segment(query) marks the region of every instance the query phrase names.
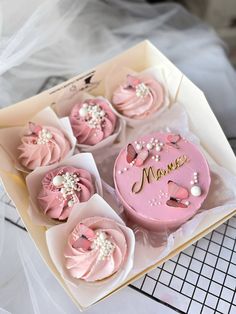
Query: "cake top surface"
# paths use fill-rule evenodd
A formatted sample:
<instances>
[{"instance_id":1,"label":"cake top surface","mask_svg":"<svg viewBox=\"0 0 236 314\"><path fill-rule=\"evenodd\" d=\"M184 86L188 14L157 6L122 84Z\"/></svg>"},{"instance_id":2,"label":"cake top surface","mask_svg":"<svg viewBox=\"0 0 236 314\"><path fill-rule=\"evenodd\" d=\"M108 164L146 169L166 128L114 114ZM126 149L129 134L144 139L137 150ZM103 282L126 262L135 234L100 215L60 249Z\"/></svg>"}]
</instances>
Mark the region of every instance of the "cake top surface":
<instances>
[{"instance_id":1,"label":"cake top surface","mask_svg":"<svg viewBox=\"0 0 236 314\"><path fill-rule=\"evenodd\" d=\"M210 184L210 174L207 162L202 154L196 146L177 134L163 133L156 132L142 137L140 139L129 144L121 151L115 163L114 170L114 179L117 192L125 207L136 212L139 215L145 218L163 221L186 220L194 215L201 206L207 195Z\"/></svg>"}]
</instances>

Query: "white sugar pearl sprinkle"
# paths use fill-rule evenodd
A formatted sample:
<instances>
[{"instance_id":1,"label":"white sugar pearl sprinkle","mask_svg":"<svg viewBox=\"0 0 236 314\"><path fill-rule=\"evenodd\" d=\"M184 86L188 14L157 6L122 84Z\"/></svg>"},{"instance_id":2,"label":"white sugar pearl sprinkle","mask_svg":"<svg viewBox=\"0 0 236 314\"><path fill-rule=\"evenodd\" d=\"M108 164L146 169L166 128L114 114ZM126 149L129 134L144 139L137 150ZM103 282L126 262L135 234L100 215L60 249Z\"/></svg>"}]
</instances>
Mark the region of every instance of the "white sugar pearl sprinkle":
<instances>
[{"instance_id":1,"label":"white sugar pearl sprinkle","mask_svg":"<svg viewBox=\"0 0 236 314\"><path fill-rule=\"evenodd\" d=\"M202 193L201 188L198 186L197 185L193 185L191 188L191 194L196 197L200 196Z\"/></svg>"},{"instance_id":2,"label":"white sugar pearl sprinkle","mask_svg":"<svg viewBox=\"0 0 236 314\"><path fill-rule=\"evenodd\" d=\"M156 151L159 152L161 151L161 146L157 145L156 146Z\"/></svg>"},{"instance_id":3,"label":"white sugar pearl sprinkle","mask_svg":"<svg viewBox=\"0 0 236 314\"><path fill-rule=\"evenodd\" d=\"M146 146L148 150L151 150L153 147L154 146L150 143L149 142Z\"/></svg>"},{"instance_id":4,"label":"white sugar pearl sprinkle","mask_svg":"<svg viewBox=\"0 0 236 314\"><path fill-rule=\"evenodd\" d=\"M75 204L74 203L71 199L69 202L68 200L68 206L71 207Z\"/></svg>"},{"instance_id":5,"label":"white sugar pearl sprinkle","mask_svg":"<svg viewBox=\"0 0 236 314\"><path fill-rule=\"evenodd\" d=\"M63 177L59 175L58 175L54 177L52 182L54 186L58 187L59 186L63 183Z\"/></svg>"},{"instance_id":6,"label":"white sugar pearl sprinkle","mask_svg":"<svg viewBox=\"0 0 236 314\"><path fill-rule=\"evenodd\" d=\"M47 139L51 139L52 137L52 133L51 132L47 132L46 135Z\"/></svg>"},{"instance_id":7,"label":"white sugar pearl sprinkle","mask_svg":"<svg viewBox=\"0 0 236 314\"><path fill-rule=\"evenodd\" d=\"M87 108L83 107L81 109L80 107L79 113L81 117L83 117L87 116L88 112Z\"/></svg>"}]
</instances>

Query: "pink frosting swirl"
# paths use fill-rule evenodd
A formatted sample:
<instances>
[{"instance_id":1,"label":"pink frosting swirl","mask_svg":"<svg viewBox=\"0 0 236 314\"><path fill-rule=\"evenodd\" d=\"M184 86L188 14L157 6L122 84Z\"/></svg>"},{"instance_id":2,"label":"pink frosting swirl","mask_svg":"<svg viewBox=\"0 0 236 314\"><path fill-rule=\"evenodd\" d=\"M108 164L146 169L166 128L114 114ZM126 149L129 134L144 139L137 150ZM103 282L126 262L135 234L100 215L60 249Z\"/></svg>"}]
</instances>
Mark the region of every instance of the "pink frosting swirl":
<instances>
[{"instance_id":1,"label":"pink frosting swirl","mask_svg":"<svg viewBox=\"0 0 236 314\"><path fill-rule=\"evenodd\" d=\"M164 102L164 90L161 84L150 76L141 76L143 77L128 75L126 81L121 85L114 91L112 99L112 103L115 109L123 115L129 118L138 119L144 119L149 116L153 113L160 109Z\"/></svg>"},{"instance_id":2,"label":"pink frosting swirl","mask_svg":"<svg viewBox=\"0 0 236 314\"><path fill-rule=\"evenodd\" d=\"M69 141L62 131L54 127L50 126L44 126L36 125L30 122L28 134L23 135L21 139L22 144L18 148L21 152L18 158L21 164L28 169L33 170L37 167L42 166L50 165L60 161L67 155L71 148L71 145Z\"/></svg>"},{"instance_id":3,"label":"pink frosting swirl","mask_svg":"<svg viewBox=\"0 0 236 314\"><path fill-rule=\"evenodd\" d=\"M52 171L48 172L44 177L41 184L41 189L37 197L40 207L44 214L53 219L56 219L60 221L66 220L70 214L72 208L76 203L88 201L89 199L95 192L91 174L87 170L76 168L69 166L56 168Z\"/></svg>"},{"instance_id":4,"label":"pink frosting swirl","mask_svg":"<svg viewBox=\"0 0 236 314\"><path fill-rule=\"evenodd\" d=\"M72 109L70 116L70 120L73 131L76 138L79 144L94 145L100 142L104 139L111 135L114 131L116 124L117 119L115 115L110 107L108 103L105 99L96 98L94 99L88 99L83 102L76 104Z\"/></svg>"},{"instance_id":5,"label":"pink frosting swirl","mask_svg":"<svg viewBox=\"0 0 236 314\"><path fill-rule=\"evenodd\" d=\"M126 238L122 230L114 220L102 217L90 217L92 218L87 218L78 223L68 238L64 253L65 259L65 265L70 275L75 278L82 279L86 281L91 282L104 279L116 273L122 266L126 260L127 252L127 243Z\"/></svg>"}]
</instances>

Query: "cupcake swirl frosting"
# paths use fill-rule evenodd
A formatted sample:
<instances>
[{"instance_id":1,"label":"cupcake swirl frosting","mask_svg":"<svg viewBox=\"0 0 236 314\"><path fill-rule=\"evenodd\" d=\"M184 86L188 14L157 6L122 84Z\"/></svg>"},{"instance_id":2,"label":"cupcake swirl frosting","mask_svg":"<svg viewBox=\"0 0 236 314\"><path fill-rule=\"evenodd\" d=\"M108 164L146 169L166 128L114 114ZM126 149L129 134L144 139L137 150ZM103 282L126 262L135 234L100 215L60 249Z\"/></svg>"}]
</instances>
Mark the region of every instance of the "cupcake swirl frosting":
<instances>
[{"instance_id":1,"label":"cupcake swirl frosting","mask_svg":"<svg viewBox=\"0 0 236 314\"><path fill-rule=\"evenodd\" d=\"M116 273L122 266L126 260L127 250L127 245L126 238L122 230L114 220L102 217L90 217L92 218L87 218L78 223L72 232L69 236L64 252L65 261L65 265L69 273L73 278L82 279L86 281L91 282L104 279Z\"/></svg>"},{"instance_id":2,"label":"cupcake swirl frosting","mask_svg":"<svg viewBox=\"0 0 236 314\"><path fill-rule=\"evenodd\" d=\"M164 102L164 90L161 84L150 76L141 76L143 77L128 75L126 81L121 85L114 91L112 99L112 103L115 109L120 113L125 116L129 118L136 119L144 119L149 116L153 113L160 109Z\"/></svg>"},{"instance_id":3,"label":"cupcake swirl frosting","mask_svg":"<svg viewBox=\"0 0 236 314\"><path fill-rule=\"evenodd\" d=\"M19 160L21 164L29 170L33 170L37 167L50 165L60 161L67 155L71 148L71 145L69 141L62 131L54 127L50 126L41 126L30 122L29 127L28 133L24 135L21 139L21 144L18 148L20 151Z\"/></svg>"},{"instance_id":4,"label":"cupcake swirl frosting","mask_svg":"<svg viewBox=\"0 0 236 314\"><path fill-rule=\"evenodd\" d=\"M96 98L94 99L88 99L83 102L76 104L72 109L70 116L70 120L73 131L76 138L79 144L94 145L100 142L104 139L111 135L114 131L116 124L117 119L106 100L104 99Z\"/></svg>"},{"instance_id":5,"label":"cupcake swirl frosting","mask_svg":"<svg viewBox=\"0 0 236 314\"><path fill-rule=\"evenodd\" d=\"M73 206L77 203L88 201L89 199L95 192L94 186L92 180L91 174L86 170L68 166L66 167L60 167L49 172L45 175L42 181L41 185L41 189L37 197L39 205L43 213L49 217L49 218L56 219L60 221L66 220L70 214Z\"/></svg>"}]
</instances>

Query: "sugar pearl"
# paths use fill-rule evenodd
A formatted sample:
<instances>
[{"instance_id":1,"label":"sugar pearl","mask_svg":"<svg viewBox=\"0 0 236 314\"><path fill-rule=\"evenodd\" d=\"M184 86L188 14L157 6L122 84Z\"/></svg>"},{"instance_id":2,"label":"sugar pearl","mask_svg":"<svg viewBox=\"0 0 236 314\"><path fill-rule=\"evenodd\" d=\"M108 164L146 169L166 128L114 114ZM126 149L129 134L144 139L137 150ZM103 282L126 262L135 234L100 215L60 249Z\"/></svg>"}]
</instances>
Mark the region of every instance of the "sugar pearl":
<instances>
[{"instance_id":1,"label":"sugar pearl","mask_svg":"<svg viewBox=\"0 0 236 314\"><path fill-rule=\"evenodd\" d=\"M146 146L148 150L151 150L153 147L154 146L150 143L149 142Z\"/></svg>"},{"instance_id":2,"label":"sugar pearl","mask_svg":"<svg viewBox=\"0 0 236 314\"><path fill-rule=\"evenodd\" d=\"M104 117L105 115L105 111L103 110L100 111L100 116Z\"/></svg>"},{"instance_id":3,"label":"sugar pearl","mask_svg":"<svg viewBox=\"0 0 236 314\"><path fill-rule=\"evenodd\" d=\"M161 151L161 146L157 145L156 146L156 151L159 152Z\"/></svg>"},{"instance_id":4,"label":"sugar pearl","mask_svg":"<svg viewBox=\"0 0 236 314\"><path fill-rule=\"evenodd\" d=\"M48 131L46 134L47 139L51 139L52 137L52 133Z\"/></svg>"},{"instance_id":5,"label":"sugar pearl","mask_svg":"<svg viewBox=\"0 0 236 314\"><path fill-rule=\"evenodd\" d=\"M200 196L202 192L201 193L201 188L197 185L193 185L191 188L191 193L192 195L198 197L196 196Z\"/></svg>"},{"instance_id":6,"label":"sugar pearl","mask_svg":"<svg viewBox=\"0 0 236 314\"><path fill-rule=\"evenodd\" d=\"M74 203L73 200L69 200L71 201L68 201L68 206L71 207L75 204Z\"/></svg>"},{"instance_id":7,"label":"sugar pearl","mask_svg":"<svg viewBox=\"0 0 236 314\"><path fill-rule=\"evenodd\" d=\"M64 194L67 192L66 188L61 188L60 191L63 195Z\"/></svg>"},{"instance_id":8,"label":"sugar pearl","mask_svg":"<svg viewBox=\"0 0 236 314\"><path fill-rule=\"evenodd\" d=\"M137 150L141 150L142 149L142 145L141 144L137 144L136 147Z\"/></svg>"},{"instance_id":9,"label":"sugar pearl","mask_svg":"<svg viewBox=\"0 0 236 314\"><path fill-rule=\"evenodd\" d=\"M54 177L52 182L54 186L58 187L59 186L63 183L63 177L59 175L58 175Z\"/></svg>"},{"instance_id":10,"label":"sugar pearl","mask_svg":"<svg viewBox=\"0 0 236 314\"><path fill-rule=\"evenodd\" d=\"M88 113L87 109L85 108L87 107L82 107L81 109L80 107L79 113L81 117L85 117Z\"/></svg>"}]
</instances>

